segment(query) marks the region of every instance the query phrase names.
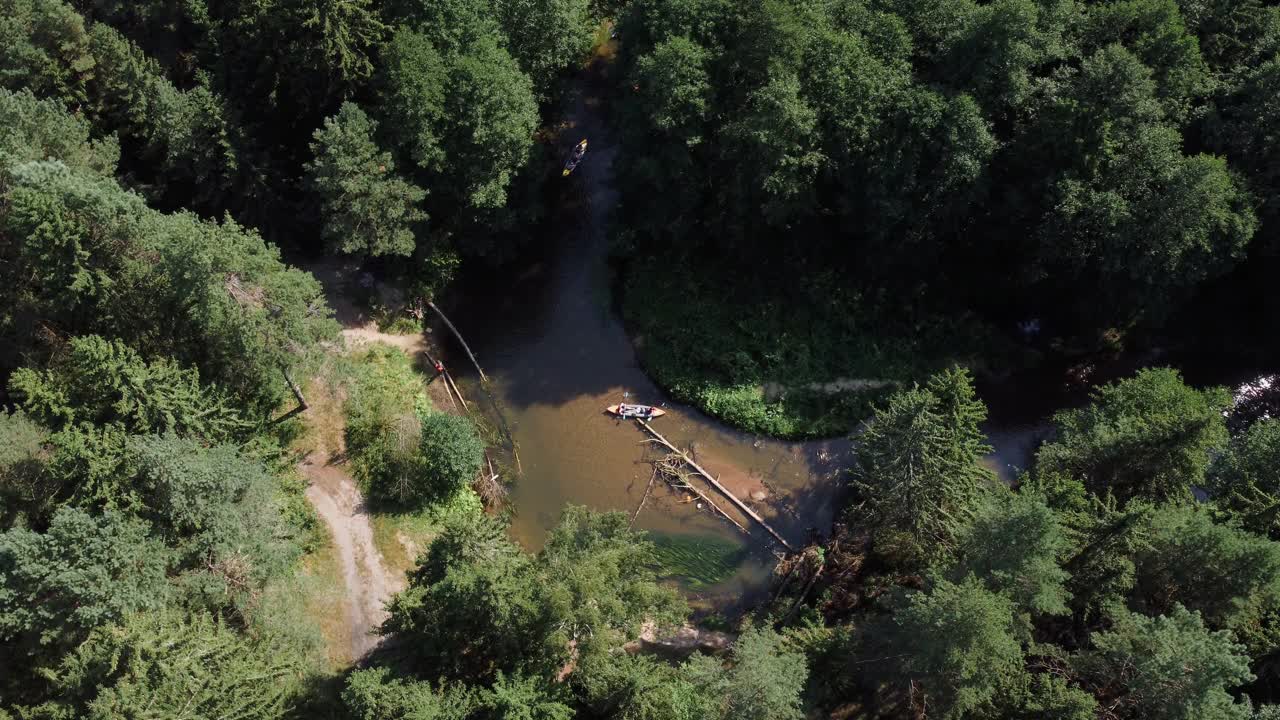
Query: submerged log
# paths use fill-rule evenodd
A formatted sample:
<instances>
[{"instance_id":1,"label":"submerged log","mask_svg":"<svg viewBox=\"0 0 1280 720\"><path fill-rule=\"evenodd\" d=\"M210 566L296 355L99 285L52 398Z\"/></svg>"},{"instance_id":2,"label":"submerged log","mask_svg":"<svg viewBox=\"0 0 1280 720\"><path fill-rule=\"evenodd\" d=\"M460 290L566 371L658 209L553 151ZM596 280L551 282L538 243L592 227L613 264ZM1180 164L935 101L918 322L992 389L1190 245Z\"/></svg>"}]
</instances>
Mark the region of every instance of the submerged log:
<instances>
[{"instance_id":1,"label":"submerged log","mask_svg":"<svg viewBox=\"0 0 1280 720\"><path fill-rule=\"evenodd\" d=\"M660 468L666 476L672 477L679 483L678 487L689 490L695 494L716 512L734 525L745 534L749 535L749 531L733 517L726 512L701 490L689 483L683 474L679 472L676 466L667 462L668 458L677 456L672 455L655 462L655 470ZM676 463L681 462L677 459Z\"/></svg>"},{"instance_id":2,"label":"submerged log","mask_svg":"<svg viewBox=\"0 0 1280 720\"><path fill-rule=\"evenodd\" d=\"M443 374L446 381L446 385L452 387L453 391L461 402L464 411L469 412L469 407L466 400L463 396L447 370L443 370Z\"/></svg>"},{"instance_id":3,"label":"submerged log","mask_svg":"<svg viewBox=\"0 0 1280 720\"><path fill-rule=\"evenodd\" d=\"M789 550L795 550L786 540L753 510L729 491L714 477L695 462L685 453L668 441L647 423L637 417L637 422L656 439L674 453L681 457L687 464L727 498L735 504L741 511L771 534L776 540Z\"/></svg>"},{"instance_id":4,"label":"submerged log","mask_svg":"<svg viewBox=\"0 0 1280 720\"><path fill-rule=\"evenodd\" d=\"M647 501L658 473L656 465L648 483L639 505L633 514L629 527L633 526L639 514Z\"/></svg>"}]
</instances>

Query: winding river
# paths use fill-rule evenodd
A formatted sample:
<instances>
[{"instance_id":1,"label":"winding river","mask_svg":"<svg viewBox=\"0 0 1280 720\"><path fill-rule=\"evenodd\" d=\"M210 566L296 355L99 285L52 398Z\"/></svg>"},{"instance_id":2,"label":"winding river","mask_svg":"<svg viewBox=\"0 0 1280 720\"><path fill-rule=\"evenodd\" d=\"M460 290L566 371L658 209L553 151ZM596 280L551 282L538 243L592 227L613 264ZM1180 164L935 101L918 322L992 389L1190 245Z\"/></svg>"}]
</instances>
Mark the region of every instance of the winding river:
<instances>
[{"instance_id":1,"label":"winding river","mask_svg":"<svg viewBox=\"0 0 1280 720\"><path fill-rule=\"evenodd\" d=\"M484 391L464 380L469 396L483 396L492 420L507 430L517 449L520 475L512 490L513 534L525 546L535 550L567 502L632 514L641 503L652 472L646 460L655 451L638 427L606 417L604 407L622 400L663 405L669 413L653 426L675 444L693 449L698 461L794 544L801 544L814 532L828 534L835 514L841 476L852 444L844 438L791 444L732 430L691 408L670 402L639 368L635 348L644 338L628 338L611 298L612 283L606 234L610 211L617 203L611 168L616 152L589 79L572 115L573 128L562 136L564 146L589 137L591 149L565 189L572 206L560 215L557 232L534 254L500 277L472 278L449 304L451 319L465 334L490 380ZM764 586L777 544L726 503L721 504L752 531L748 537L683 492L672 491L659 481L636 519L636 526L651 531L657 539L678 541L686 547L736 548L729 561L732 569L709 583L685 582L693 601L719 607L734 604ZM1014 466L1025 466L1039 432L1039 417L1030 417L990 430L997 451L988 462L1007 477ZM453 347L451 367L460 375L471 375L464 353Z\"/></svg>"}]
</instances>

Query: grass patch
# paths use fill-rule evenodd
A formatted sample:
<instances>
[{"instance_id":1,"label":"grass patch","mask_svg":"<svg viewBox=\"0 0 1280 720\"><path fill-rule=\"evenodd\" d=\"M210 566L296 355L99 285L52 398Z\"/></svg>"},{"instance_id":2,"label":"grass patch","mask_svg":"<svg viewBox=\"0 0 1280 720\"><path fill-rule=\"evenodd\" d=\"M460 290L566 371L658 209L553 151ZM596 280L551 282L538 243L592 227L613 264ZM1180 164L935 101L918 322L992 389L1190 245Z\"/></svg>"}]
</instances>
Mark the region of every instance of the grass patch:
<instances>
[{"instance_id":1,"label":"grass patch","mask_svg":"<svg viewBox=\"0 0 1280 720\"><path fill-rule=\"evenodd\" d=\"M375 508L371 515L374 541L388 567L399 574L407 572L417 567L417 558L440 532L451 515L484 512L479 497L469 489L463 489L449 501L415 510L400 509L385 507Z\"/></svg>"},{"instance_id":2,"label":"grass patch","mask_svg":"<svg viewBox=\"0 0 1280 720\"><path fill-rule=\"evenodd\" d=\"M355 659L349 655L349 640L350 632L345 593L345 581L335 547L330 540L313 552L303 557L298 574L297 587L307 616L313 620L324 642L329 670L336 672L350 666Z\"/></svg>"},{"instance_id":3,"label":"grass patch","mask_svg":"<svg viewBox=\"0 0 1280 720\"><path fill-rule=\"evenodd\" d=\"M345 413L344 405L364 354L362 350L350 353L317 353L307 357L294 372L310 405L305 414L290 419L288 423L295 427L289 433L288 448L301 456L311 452L339 454L344 449Z\"/></svg>"},{"instance_id":4,"label":"grass patch","mask_svg":"<svg viewBox=\"0 0 1280 720\"><path fill-rule=\"evenodd\" d=\"M653 533L650 537L655 546L657 572L660 576L677 578L683 581L689 588L694 590L720 583L732 575L749 551L735 543L708 536L665 534Z\"/></svg>"},{"instance_id":5,"label":"grass patch","mask_svg":"<svg viewBox=\"0 0 1280 720\"><path fill-rule=\"evenodd\" d=\"M404 314L384 314L376 317L378 327L381 332L399 335L415 335L422 332L421 322Z\"/></svg>"},{"instance_id":6,"label":"grass patch","mask_svg":"<svg viewBox=\"0 0 1280 720\"><path fill-rule=\"evenodd\" d=\"M624 284L623 313L647 373L676 398L743 430L789 439L838 436L849 432L870 413L871 406L899 386L922 380L932 373L956 363L974 367L991 347L990 333L974 319L929 316L911 321L894 320L873 301L843 287L834 275L791 288L743 283L740 278L713 274L694 275L680 267L650 259L629 262Z\"/></svg>"},{"instance_id":7,"label":"grass patch","mask_svg":"<svg viewBox=\"0 0 1280 720\"><path fill-rule=\"evenodd\" d=\"M417 403L429 403L425 393L425 378L414 369L412 359L402 350L380 343L372 343L347 352L324 353L308 359L296 372L310 407L305 415L289 420L297 428L290 430L288 448L301 455L316 452L338 455L346 451L349 415L362 412L370 413L377 409L385 409L389 415L411 413Z\"/></svg>"},{"instance_id":8,"label":"grass patch","mask_svg":"<svg viewBox=\"0 0 1280 720\"><path fill-rule=\"evenodd\" d=\"M591 60L597 60L612 61L617 53L617 44L612 37L612 32L614 28L614 21L605 19L601 21L594 30L590 55Z\"/></svg>"}]
</instances>

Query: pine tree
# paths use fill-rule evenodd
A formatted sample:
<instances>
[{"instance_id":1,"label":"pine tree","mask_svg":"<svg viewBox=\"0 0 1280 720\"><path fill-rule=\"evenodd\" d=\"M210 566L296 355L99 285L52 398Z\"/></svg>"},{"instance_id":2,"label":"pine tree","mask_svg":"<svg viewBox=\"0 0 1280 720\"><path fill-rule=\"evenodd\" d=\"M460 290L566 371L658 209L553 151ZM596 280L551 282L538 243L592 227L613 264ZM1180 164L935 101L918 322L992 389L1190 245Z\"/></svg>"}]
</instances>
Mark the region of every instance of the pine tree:
<instances>
[{"instance_id":1,"label":"pine tree","mask_svg":"<svg viewBox=\"0 0 1280 720\"><path fill-rule=\"evenodd\" d=\"M1077 668L1085 674L1098 694L1107 697L1128 716L1141 720L1248 720L1251 711L1247 702L1237 702L1230 692L1238 686L1253 680L1244 648L1234 643L1228 631L1211 632L1204 627L1199 614L1176 605L1169 615L1151 618L1138 615L1122 616L1110 631L1093 635L1093 648L1074 661Z\"/></svg>"},{"instance_id":2,"label":"pine tree","mask_svg":"<svg viewBox=\"0 0 1280 720\"><path fill-rule=\"evenodd\" d=\"M356 104L348 102L315 133L311 148L315 158L306 167L311 182L321 199L325 239L341 252L350 254L385 255L411 255L415 247L414 226L426 220L426 214L419 208L427 192L396 175L392 155L379 149L374 138L377 127Z\"/></svg>"},{"instance_id":3,"label":"pine tree","mask_svg":"<svg viewBox=\"0 0 1280 720\"><path fill-rule=\"evenodd\" d=\"M1222 411L1231 403L1226 389L1213 388L1202 391L1186 386L1178 372L1168 368L1144 369L1134 377L1106 385L1094 392L1092 403L1086 408L1062 411L1055 416L1059 437L1041 448L1036 459L1037 473L1061 473L1082 479L1095 495L1113 494L1122 503L1134 498L1183 502L1191 499L1191 488L1203 482L1211 453L1223 447L1228 441Z\"/></svg>"},{"instance_id":4,"label":"pine tree","mask_svg":"<svg viewBox=\"0 0 1280 720\"><path fill-rule=\"evenodd\" d=\"M870 530L877 552L907 567L917 567L951 555L955 549L957 533L967 524L992 477L979 461L989 450L979 426L987 411L975 397L970 378L965 370L953 370L933 377L925 387L896 392L876 414L859 440L852 480L859 497L850 524Z\"/></svg>"}]
</instances>

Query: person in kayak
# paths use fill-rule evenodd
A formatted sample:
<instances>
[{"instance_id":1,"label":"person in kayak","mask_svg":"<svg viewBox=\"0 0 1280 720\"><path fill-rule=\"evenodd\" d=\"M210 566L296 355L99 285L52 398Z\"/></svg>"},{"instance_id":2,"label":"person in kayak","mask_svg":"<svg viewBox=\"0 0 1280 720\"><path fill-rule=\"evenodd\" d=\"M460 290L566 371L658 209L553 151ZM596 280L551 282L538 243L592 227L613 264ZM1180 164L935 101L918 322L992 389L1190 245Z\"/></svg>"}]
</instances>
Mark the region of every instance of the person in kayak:
<instances>
[{"instance_id":1,"label":"person in kayak","mask_svg":"<svg viewBox=\"0 0 1280 720\"><path fill-rule=\"evenodd\" d=\"M585 155L588 143L587 139L583 138L574 148L565 164L562 175L566 177L569 176L582 160Z\"/></svg>"}]
</instances>

